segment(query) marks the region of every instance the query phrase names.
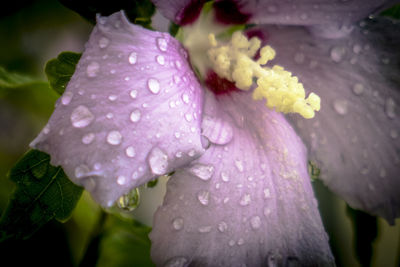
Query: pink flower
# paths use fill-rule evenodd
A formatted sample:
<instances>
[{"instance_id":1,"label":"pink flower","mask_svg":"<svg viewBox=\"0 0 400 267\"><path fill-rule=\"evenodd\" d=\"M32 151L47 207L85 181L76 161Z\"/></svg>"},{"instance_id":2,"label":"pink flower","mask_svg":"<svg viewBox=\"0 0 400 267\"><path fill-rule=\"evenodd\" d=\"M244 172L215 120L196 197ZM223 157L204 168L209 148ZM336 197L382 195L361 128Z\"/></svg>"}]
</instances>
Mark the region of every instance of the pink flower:
<instances>
[{"instance_id":1,"label":"pink flower","mask_svg":"<svg viewBox=\"0 0 400 267\"><path fill-rule=\"evenodd\" d=\"M268 266L282 265L328 266L334 263L312 190L307 169L308 158L316 163L321 170L321 179L352 206L383 217L392 222L399 214L399 180L400 145L397 141L400 121L395 108L399 100L399 27L395 22L382 18L358 22L371 12L383 7L386 1L344 1L329 3L325 1L216 1L217 18L224 23L231 22L234 13L234 22L263 24L255 28L276 51L277 55L273 62L285 67L297 76L306 89L317 93L322 98L322 107L314 119L307 120L297 115L287 116L296 130L287 121L283 115L266 107L264 101L254 101L250 91L226 90L227 81L213 76L199 80L193 71L185 48L169 34L147 30L129 23L122 12L99 18L77 68L47 126L33 143L34 147L50 154L52 164L61 165L72 181L85 187L99 203L105 206L111 205L123 194L161 175L173 172L163 204L156 213L152 234L152 258L157 265L178 266ZM178 23L189 24L196 20L203 1L153 1L164 15Z\"/></svg>"}]
</instances>

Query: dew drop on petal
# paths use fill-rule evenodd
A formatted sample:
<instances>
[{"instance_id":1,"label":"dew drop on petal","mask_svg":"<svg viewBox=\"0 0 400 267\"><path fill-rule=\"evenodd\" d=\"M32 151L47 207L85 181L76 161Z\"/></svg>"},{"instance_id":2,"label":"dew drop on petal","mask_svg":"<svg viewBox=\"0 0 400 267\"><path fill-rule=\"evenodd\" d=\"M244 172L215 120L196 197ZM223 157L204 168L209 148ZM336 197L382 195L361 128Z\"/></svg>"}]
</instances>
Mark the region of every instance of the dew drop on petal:
<instances>
[{"instance_id":1,"label":"dew drop on petal","mask_svg":"<svg viewBox=\"0 0 400 267\"><path fill-rule=\"evenodd\" d=\"M107 98L111 101L115 101L117 99L117 95L111 95Z\"/></svg>"},{"instance_id":2,"label":"dew drop on petal","mask_svg":"<svg viewBox=\"0 0 400 267\"><path fill-rule=\"evenodd\" d=\"M396 116L395 110L396 106L396 104L393 98L387 98L385 104L385 112L387 116L391 119L394 119Z\"/></svg>"},{"instance_id":3,"label":"dew drop on petal","mask_svg":"<svg viewBox=\"0 0 400 267\"><path fill-rule=\"evenodd\" d=\"M157 45L160 50L165 52L166 50L167 52L167 48L168 46L167 41L163 38L159 37L158 39L157 37Z\"/></svg>"},{"instance_id":4,"label":"dew drop on petal","mask_svg":"<svg viewBox=\"0 0 400 267\"><path fill-rule=\"evenodd\" d=\"M130 91L130 96L132 99L136 99L137 97L138 91L134 89Z\"/></svg>"},{"instance_id":5,"label":"dew drop on petal","mask_svg":"<svg viewBox=\"0 0 400 267\"><path fill-rule=\"evenodd\" d=\"M106 116L107 119L112 119L114 117L112 113L107 113Z\"/></svg>"},{"instance_id":6,"label":"dew drop on petal","mask_svg":"<svg viewBox=\"0 0 400 267\"><path fill-rule=\"evenodd\" d=\"M333 103L334 110L340 115L346 115L348 111L348 102L345 100L335 100Z\"/></svg>"},{"instance_id":7,"label":"dew drop on petal","mask_svg":"<svg viewBox=\"0 0 400 267\"><path fill-rule=\"evenodd\" d=\"M225 172L221 172L221 178L224 182L228 182L229 181L229 177L227 173Z\"/></svg>"},{"instance_id":8,"label":"dew drop on petal","mask_svg":"<svg viewBox=\"0 0 400 267\"><path fill-rule=\"evenodd\" d=\"M127 194L124 195L119 198L117 203L118 207L122 209L127 211L131 211L135 210L138 206L140 201L140 196L139 189L137 188L135 188Z\"/></svg>"},{"instance_id":9,"label":"dew drop on petal","mask_svg":"<svg viewBox=\"0 0 400 267\"><path fill-rule=\"evenodd\" d=\"M244 194L241 199L240 201L240 205L242 206L246 206L250 204L251 200L251 198L250 194Z\"/></svg>"},{"instance_id":10,"label":"dew drop on petal","mask_svg":"<svg viewBox=\"0 0 400 267\"><path fill-rule=\"evenodd\" d=\"M153 174L160 175L162 175L166 173L168 168L168 157L166 153L158 147L153 147L148 156L148 163Z\"/></svg>"},{"instance_id":11,"label":"dew drop on petal","mask_svg":"<svg viewBox=\"0 0 400 267\"><path fill-rule=\"evenodd\" d=\"M92 78L97 76L98 73L100 69L100 67L99 63L95 62L91 62L87 67L86 72L88 77Z\"/></svg>"},{"instance_id":12,"label":"dew drop on petal","mask_svg":"<svg viewBox=\"0 0 400 267\"><path fill-rule=\"evenodd\" d=\"M120 185L124 185L126 182L126 177L122 175L121 175L117 177L117 183Z\"/></svg>"},{"instance_id":13,"label":"dew drop on petal","mask_svg":"<svg viewBox=\"0 0 400 267\"><path fill-rule=\"evenodd\" d=\"M261 225L261 220L259 216L255 216L251 218L250 221L251 227L256 230L257 229L259 229Z\"/></svg>"},{"instance_id":14,"label":"dew drop on petal","mask_svg":"<svg viewBox=\"0 0 400 267\"><path fill-rule=\"evenodd\" d=\"M137 53L135 52L131 52L128 59L129 63L133 65L134 64L136 64L137 60Z\"/></svg>"},{"instance_id":15,"label":"dew drop on petal","mask_svg":"<svg viewBox=\"0 0 400 267\"><path fill-rule=\"evenodd\" d=\"M71 92L65 92L61 98L61 103L66 106L67 105L71 102L73 95L73 93Z\"/></svg>"},{"instance_id":16,"label":"dew drop on petal","mask_svg":"<svg viewBox=\"0 0 400 267\"><path fill-rule=\"evenodd\" d=\"M156 58L157 63L161 65L164 65L165 64L165 60L164 56L160 55L159 54Z\"/></svg>"},{"instance_id":17,"label":"dew drop on petal","mask_svg":"<svg viewBox=\"0 0 400 267\"><path fill-rule=\"evenodd\" d=\"M332 60L333 61L337 63L341 62L344 58L346 53L346 48L341 46L336 46L331 49L330 56Z\"/></svg>"},{"instance_id":18,"label":"dew drop on petal","mask_svg":"<svg viewBox=\"0 0 400 267\"><path fill-rule=\"evenodd\" d=\"M120 132L115 130L110 132L109 132L107 136L107 142L111 145L118 145L120 144L122 140L122 136Z\"/></svg>"},{"instance_id":19,"label":"dew drop on petal","mask_svg":"<svg viewBox=\"0 0 400 267\"><path fill-rule=\"evenodd\" d=\"M209 203L209 192L207 191L200 191L197 195L197 197L199 201L202 205L207 206Z\"/></svg>"},{"instance_id":20,"label":"dew drop on petal","mask_svg":"<svg viewBox=\"0 0 400 267\"><path fill-rule=\"evenodd\" d=\"M359 83L355 83L357 84L354 84L353 89L354 94L356 95L360 95L364 92L364 88L363 84Z\"/></svg>"},{"instance_id":21,"label":"dew drop on petal","mask_svg":"<svg viewBox=\"0 0 400 267\"><path fill-rule=\"evenodd\" d=\"M183 218L179 217L177 218L176 218L172 221L172 225L175 230L180 230L182 229L184 225L184 221Z\"/></svg>"},{"instance_id":22,"label":"dew drop on petal","mask_svg":"<svg viewBox=\"0 0 400 267\"><path fill-rule=\"evenodd\" d=\"M189 103L189 96L185 93L183 93L182 96L182 101L187 104Z\"/></svg>"},{"instance_id":23,"label":"dew drop on petal","mask_svg":"<svg viewBox=\"0 0 400 267\"><path fill-rule=\"evenodd\" d=\"M359 44L355 44L353 47L353 51L355 54L359 54L362 50L362 48Z\"/></svg>"},{"instance_id":24,"label":"dew drop on petal","mask_svg":"<svg viewBox=\"0 0 400 267\"><path fill-rule=\"evenodd\" d=\"M242 238L240 238L237 243L239 246L243 245L244 243L244 239Z\"/></svg>"},{"instance_id":25,"label":"dew drop on petal","mask_svg":"<svg viewBox=\"0 0 400 267\"><path fill-rule=\"evenodd\" d=\"M147 86L148 84L148 89L154 94L158 94L160 90L160 85L158 80L154 78L150 78L148 81Z\"/></svg>"},{"instance_id":26,"label":"dew drop on petal","mask_svg":"<svg viewBox=\"0 0 400 267\"><path fill-rule=\"evenodd\" d=\"M243 163L241 160L235 160L235 165L239 172L243 172L244 168Z\"/></svg>"},{"instance_id":27,"label":"dew drop on petal","mask_svg":"<svg viewBox=\"0 0 400 267\"><path fill-rule=\"evenodd\" d=\"M139 109L137 109L133 111L132 112L130 115L130 120L133 122L137 122L139 121L141 117L141 113Z\"/></svg>"},{"instance_id":28,"label":"dew drop on petal","mask_svg":"<svg viewBox=\"0 0 400 267\"><path fill-rule=\"evenodd\" d=\"M136 153L135 149L133 148L135 147L130 146L126 148L125 152L127 156L131 158L135 157Z\"/></svg>"},{"instance_id":29,"label":"dew drop on petal","mask_svg":"<svg viewBox=\"0 0 400 267\"><path fill-rule=\"evenodd\" d=\"M82 164L75 168L75 174L76 178L81 178L85 176L86 176L86 174L90 171L88 167L84 164Z\"/></svg>"},{"instance_id":30,"label":"dew drop on petal","mask_svg":"<svg viewBox=\"0 0 400 267\"><path fill-rule=\"evenodd\" d=\"M226 231L228 227L227 223L223 221L221 221L218 225L218 230L222 233Z\"/></svg>"},{"instance_id":31,"label":"dew drop on petal","mask_svg":"<svg viewBox=\"0 0 400 267\"><path fill-rule=\"evenodd\" d=\"M95 135L93 133L89 133L85 135L82 138L82 143L84 144L88 144L92 143L93 139L94 141Z\"/></svg>"},{"instance_id":32,"label":"dew drop on petal","mask_svg":"<svg viewBox=\"0 0 400 267\"><path fill-rule=\"evenodd\" d=\"M214 166L209 165L197 164L190 168L190 171L195 175L202 180L206 181L210 179L213 176L214 172ZM190 157L190 154L189 155Z\"/></svg>"},{"instance_id":33,"label":"dew drop on petal","mask_svg":"<svg viewBox=\"0 0 400 267\"><path fill-rule=\"evenodd\" d=\"M100 48L104 48L108 46L110 41L109 39L105 37L101 37L99 40L99 46Z\"/></svg>"},{"instance_id":34,"label":"dew drop on petal","mask_svg":"<svg viewBox=\"0 0 400 267\"><path fill-rule=\"evenodd\" d=\"M212 227L210 226L201 226L203 227L199 227L198 230L200 233L207 233L211 231Z\"/></svg>"},{"instance_id":35,"label":"dew drop on petal","mask_svg":"<svg viewBox=\"0 0 400 267\"><path fill-rule=\"evenodd\" d=\"M188 266L188 262L189 263L187 259L183 257L174 257L166 262L163 266L164 267L184 267Z\"/></svg>"},{"instance_id":36,"label":"dew drop on petal","mask_svg":"<svg viewBox=\"0 0 400 267\"><path fill-rule=\"evenodd\" d=\"M184 115L186 116L185 117L186 121L191 122L193 119L192 114L188 113Z\"/></svg>"},{"instance_id":37,"label":"dew drop on petal","mask_svg":"<svg viewBox=\"0 0 400 267\"><path fill-rule=\"evenodd\" d=\"M73 111L70 118L72 125L77 128L83 128L87 126L93 121L94 117L94 116L91 112L86 106L81 105L76 108Z\"/></svg>"},{"instance_id":38,"label":"dew drop on petal","mask_svg":"<svg viewBox=\"0 0 400 267\"><path fill-rule=\"evenodd\" d=\"M390 132L390 135L392 139L397 139L399 135L397 131L394 129L393 128Z\"/></svg>"}]
</instances>

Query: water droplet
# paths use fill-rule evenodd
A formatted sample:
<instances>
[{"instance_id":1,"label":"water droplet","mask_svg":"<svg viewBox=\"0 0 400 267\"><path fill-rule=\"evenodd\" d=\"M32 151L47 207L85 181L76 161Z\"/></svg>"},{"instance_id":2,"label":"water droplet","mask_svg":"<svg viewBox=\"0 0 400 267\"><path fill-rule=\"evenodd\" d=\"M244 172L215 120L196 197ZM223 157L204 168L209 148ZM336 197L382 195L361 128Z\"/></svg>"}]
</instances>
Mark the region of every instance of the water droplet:
<instances>
[{"instance_id":1,"label":"water droplet","mask_svg":"<svg viewBox=\"0 0 400 267\"><path fill-rule=\"evenodd\" d=\"M264 199L265 197L266 199L270 197L270 190L267 188L266 187L263 191L264 195Z\"/></svg>"},{"instance_id":2,"label":"water droplet","mask_svg":"<svg viewBox=\"0 0 400 267\"><path fill-rule=\"evenodd\" d=\"M342 115L346 115L348 111L348 102L345 100L335 100L333 104L334 109L338 114Z\"/></svg>"},{"instance_id":3,"label":"water droplet","mask_svg":"<svg viewBox=\"0 0 400 267\"><path fill-rule=\"evenodd\" d=\"M209 203L209 192L207 191L200 191L197 195L197 197L199 201L202 205L207 206Z\"/></svg>"},{"instance_id":4,"label":"water droplet","mask_svg":"<svg viewBox=\"0 0 400 267\"><path fill-rule=\"evenodd\" d=\"M228 226L226 222L222 221L218 224L218 230L221 232L225 232L227 230Z\"/></svg>"},{"instance_id":5,"label":"water droplet","mask_svg":"<svg viewBox=\"0 0 400 267\"><path fill-rule=\"evenodd\" d=\"M223 172L221 172L221 178L224 182L228 182L229 181L229 177L227 173Z\"/></svg>"},{"instance_id":6,"label":"water droplet","mask_svg":"<svg viewBox=\"0 0 400 267\"><path fill-rule=\"evenodd\" d=\"M134 210L138 207L140 200L140 195L138 187L126 194L120 197L117 203L118 207L122 209L130 212Z\"/></svg>"},{"instance_id":7,"label":"water droplet","mask_svg":"<svg viewBox=\"0 0 400 267\"><path fill-rule=\"evenodd\" d=\"M385 111L386 115L391 119L393 119L397 116L396 115L395 111L396 105L395 101L391 98L388 98L385 103Z\"/></svg>"},{"instance_id":8,"label":"water droplet","mask_svg":"<svg viewBox=\"0 0 400 267\"><path fill-rule=\"evenodd\" d=\"M111 145L118 145L120 144L122 140L122 136L120 132L115 130L110 132L109 132L107 136L107 142Z\"/></svg>"},{"instance_id":9,"label":"water droplet","mask_svg":"<svg viewBox=\"0 0 400 267\"><path fill-rule=\"evenodd\" d=\"M338 63L342 61L345 56L346 52L346 48L342 46L336 46L334 47L333 47L330 53L331 58L334 62Z\"/></svg>"},{"instance_id":10,"label":"water droplet","mask_svg":"<svg viewBox=\"0 0 400 267\"><path fill-rule=\"evenodd\" d=\"M261 220L259 216L255 216L251 218L250 221L251 227L256 230L257 229L259 229L261 225Z\"/></svg>"},{"instance_id":11,"label":"water droplet","mask_svg":"<svg viewBox=\"0 0 400 267\"><path fill-rule=\"evenodd\" d=\"M183 153L179 151L174 155L178 158L181 158L183 154Z\"/></svg>"},{"instance_id":12,"label":"water droplet","mask_svg":"<svg viewBox=\"0 0 400 267\"><path fill-rule=\"evenodd\" d=\"M85 135L82 138L82 143L86 144L90 144L94 139L95 138L95 134L91 133L89 133Z\"/></svg>"},{"instance_id":13,"label":"water droplet","mask_svg":"<svg viewBox=\"0 0 400 267\"><path fill-rule=\"evenodd\" d=\"M189 151L188 154L190 157L194 157L196 153L195 150L194 151L193 149Z\"/></svg>"},{"instance_id":14,"label":"water droplet","mask_svg":"<svg viewBox=\"0 0 400 267\"><path fill-rule=\"evenodd\" d=\"M242 238L240 238L237 243L239 246L243 245L244 243L244 239Z\"/></svg>"},{"instance_id":15,"label":"water droplet","mask_svg":"<svg viewBox=\"0 0 400 267\"><path fill-rule=\"evenodd\" d=\"M162 51L167 51L167 47L168 47L167 41L163 38L159 37L158 39L157 37L157 44L158 48Z\"/></svg>"},{"instance_id":16,"label":"water droplet","mask_svg":"<svg viewBox=\"0 0 400 267\"><path fill-rule=\"evenodd\" d=\"M99 63L95 62L91 62L87 67L86 72L88 77L92 78L97 76L97 75L99 71L100 67Z\"/></svg>"},{"instance_id":17,"label":"water droplet","mask_svg":"<svg viewBox=\"0 0 400 267\"><path fill-rule=\"evenodd\" d=\"M359 83L355 83L357 84L354 84L353 89L354 94L359 95L360 95L364 92L364 88L363 84Z\"/></svg>"},{"instance_id":18,"label":"water droplet","mask_svg":"<svg viewBox=\"0 0 400 267\"><path fill-rule=\"evenodd\" d=\"M133 122L138 122L141 118L141 111L138 109L137 109L133 111L132 112L130 116L130 120Z\"/></svg>"},{"instance_id":19,"label":"water droplet","mask_svg":"<svg viewBox=\"0 0 400 267\"><path fill-rule=\"evenodd\" d=\"M181 69L182 65L180 61L178 59L176 62L175 60L175 64L177 68L177 69Z\"/></svg>"},{"instance_id":20,"label":"water droplet","mask_svg":"<svg viewBox=\"0 0 400 267\"><path fill-rule=\"evenodd\" d=\"M156 62L157 60L158 64L163 65L165 64L165 60L164 56L160 55L159 55L156 57Z\"/></svg>"},{"instance_id":21,"label":"water droplet","mask_svg":"<svg viewBox=\"0 0 400 267\"><path fill-rule=\"evenodd\" d=\"M392 129L390 132L390 134L391 138L396 139L397 139L399 134L398 133L395 129Z\"/></svg>"},{"instance_id":22,"label":"water droplet","mask_svg":"<svg viewBox=\"0 0 400 267\"><path fill-rule=\"evenodd\" d=\"M117 177L117 183L120 185L124 185L126 182L126 177L121 175Z\"/></svg>"},{"instance_id":23,"label":"water droplet","mask_svg":"<svg viewBox=\"0 0 400 267\"><path fill-rule=\"evenodd\" d=\"M387 177L386 176L386 170L382 168L383 169L381 169L379 174L381 178Z\"/></svg>"},{"instance_id":24,"label":"water droplet","mask_svg":"<svg viewBox=\"0 0 400 267\"><path fill-rule=\"evenodd\" d=\"M153 174L160 175L162 175L166 173L168 168L168 157L166 153L158 147L154 147L150 152L148 158L148 163Z\"/></svg>"},{"instance_id":25,"label":"water droplet","mask_svg":"<svg viewBox=\"0 0 400 267\"><path fill-rule=\"evenodd\" d=\"M271 212L270 208L266 207L264 207L263 214L266 216L268 216Z\"/></svg>"},{"instance_id":26,"label":"water droplet","mask_svg":"<svg viewBox=\"0 0 400 267\"><path fill-rule=\"evenodd\" d=\"M243 172L244 168L243 163L241 160L235 160L235 165L237 169L241 172Z\"/></svg>"},{"instance_id":27,"label":"water droplet","mask_svg":"<svg viewBox=\"0 0 400 267\"><path fill-rule=\"evenodd\" d=\"M361 45L357 44L356 43L353 47L353 51L355 54L359 54L362 50L362 49Z\"/></svg>"},{"instance_id":28,"label":"water droplet","mask_svg":"<svg viewBox=\"0 0 400 267\"><path fill-rule=\"evenodd\" d=\"M300 64L304 63L305 59L305 55L302 53L296 53L294 57L294 61L299 64Z\"/></svg>"},{"instance_id":29,"label":"water droplet","mask_svg":"<svg viewBox=\"0 0 400 267\"><path fill-rule=\"evenodd\" d=\"M303 20L307 20L308 19L308 15L304 13L302 14L301 14L300 18Z\"/></svg>"},{"instance_id":30,"label":"water droplet","mask_svg":"<svg viewBox=\"0 0 400 267\"><path fill-rule=\"evenodd\" d=\"M184 115L186 116L185 117L186 121L190 122L191 121L193 120L192 114L188 113Z\"/></svg>"},{"instance_id":31,"label":"water droplet","mask_svg":"<svg viewBox=\"0 0 400 267\"><path fill-rule=\"evenodd\" d=\"M163 267L184 267L189 266L188 261L186 258L182 257L174 257L166 262Z\"/></svg>"},{"instance_id":32,"label":"water droplet","mask_svg":"<svg viewBox=\"0 0 400 267\"><path fill-rule=\"evenodd\" d=\"M158 80L154 78L150 78L148 81L148 87L150 91L154 94L158 94L160 90L160 85Z\"/></svg>"},{"instance_id":33,"label":"water droplet","mask_svg":"<svg viewBox=\"0 0 400 267\"><path fill-rule=\"evenodd\" d=\"M230 240L228 244L230 245L228 246L232 246L231 247L235 245L235 241L234 240Z\"/></svg>"},{"instance_id":34,"label":"water droplet","mask_svg":"<svg viewBox=\"0 0 400 267\"><path fill-rule=\"evenodd\" d=\"M179 217L177 218L175 218L172 223L173 228L176 230L180 230L182 229L184 225L184 221L183 218Z\"/></svg>"},{"instance_id":35,"label":"water droplet","mask_svg":"<svg viewBox=\"0 0 400 267\"><path fill-rule=\"evenodd\" d=\"M203 226L199 228L198 227L198 231L201 233L207 233L211 231L212 227L210 226Z\"/></svg>"},{"instance_id":36,"label":"water droplet","mask_svg":"<svg viewBox=\"0 0 400 267\"><path fill-rule=\"evenodd\" d=\"M135 170L132 174L131 178L134 180L138 178L139 176L138 177L138 172L136 171Z\"/></svg>"},{"instance_id":37,"label":"water droplet","mask_svg":"<svg viewBox=\"0 0 400 267\"><path fill-rule=\"evenodd\" d=\"M128 147L127 147L125 151L127 156L131 158L135 157L136 153L134 147L130 146Z\"/></svg>"},{"instance_id":38,"label":"water droplet","mask_svg":"<svg viewBox=\"0 0 400 267\"><path fill-rule=\"evenodd\" d=\"M179 76L175 75L174 74L173 79L175 84L179 84L181 80Z\"/></svg>"},{"instance_id":39,"label":"water droplet","mask_svg":"<svg viewBox=\"0 0 400 267\"><path fill-rule=\"evenodd\" d=\"M213 175L214 173L214 166L209 165L197 164L192 167L191 167L190 171L199 178L205 181L209 180ZM189 155L190 157L190 154Z\"/></svg>"},{"instance_id":40,"label":"water droplet","mask_svg":"<svg viewBox=\"0 0 400 267\"><path fill-rule=\"evenodd\" d=\"M131 90L130 92L130 96L132 99L136 99L137 97L138 91L136 90Z\"/></svg>"},{"instance_id":41,"label":"water droplet","mask_svg":"<svg viewBox=\"0 0 400 267\"><path fill-rule=\"evenodd\" d=\"M77 128L83 128L87 126L93 121L94 117L94 116L86 106L81 105L76 108L73 111L70 118L72 125Z\"/></svg>"},{"instance_id":42,"label":"water droplet","mask_svg":"<svg viewBox=\"0 0 400 267\"><path fill-rule=\"evenodd\" d=\"M250 204L251 200L251 198L250 194L244 194L241 199L240 201L240 205L242 206L246 206Z\"/></svg>"},{"instance_id":43,"label":"water droplet","mask_svg":"<svg viewBox=\"0 0 400 267\"><path fill-rule=\"evenodd\" d=\"M99 40L99 46L100 48L104 48L108 46L110 41L109 39L105 37L101 37Z\"/></svg>"},{"instance_id":44,"label":"water droplet","mask_svg":"<svg viewBox=\"0 0 400 267\"><path fill-rule=\"evenodd\" d=\"M61 103L64 105L68 105L71 101L73 96L73 93L71 92L65 92L62 97L61 99Z\"/></svg>"},{"instance_id":45,"label":"water droplet","mask_svg":"<svg viewBox=\"0 0 400 267\"><path fill-rule=\"evenodd\" d=\"M111 95L107 98L111 101L115 101L117 99L117 95Z\"/></svg>"},{"instance_id":46,"label":"water droplet","mask_svg":"<svg viewBox=\"0 0 400 267\"><path fill-rule=\"evenodd\" d=\"M113 118L113 114L111 113L107 113L106 116L107 119L112 119Z\"/></svg>"},{"instance_id":47,"label":"water droplet","mask_svg":"<svg viewBox=\"0 0 400 267\"><path fill-rule=\"evenodd\" d=\"M190 102L189 97L186 93L183 93L182 96L182 101L187 104Z\"/></svg>"},{"instance_id":48,"label":"water droplet","mask_svg":"<svg viewBox=\"0 0 400 267\"><path fill-rule=\"evenodd\" d=\"M81 178L85 176L86 176L86 174L90 171L88 167L89 166L87 166L83 164L75 168L75 174L76 178Z\"/></svg>"},{"instance_id":49,"label":"water droplet","mask_svg":"<svg viewBox=\"0 0 400 267\"><path fill-rule=\"evenodd\" d=\"M137 53L135 52L131 52L133 53L130 53L128 60L131 65L136 64L137 60Z\"/></svg>"}]
</instances>

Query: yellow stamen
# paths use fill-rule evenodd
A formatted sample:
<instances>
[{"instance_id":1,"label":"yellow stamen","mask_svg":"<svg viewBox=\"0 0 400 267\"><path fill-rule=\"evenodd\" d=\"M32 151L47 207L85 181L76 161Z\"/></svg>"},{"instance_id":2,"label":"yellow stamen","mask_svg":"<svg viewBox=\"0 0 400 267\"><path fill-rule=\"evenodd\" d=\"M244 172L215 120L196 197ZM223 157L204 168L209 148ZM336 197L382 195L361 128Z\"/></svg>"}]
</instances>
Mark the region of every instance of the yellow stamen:
<instances>
[{"instance_id":1,"label":"yellow stamen","mask_svg":"<svg viewBox=\"0 0 400 267\"><path fill-rule=\"evenodd\" d=\"M236 87L242 90L249 90L253 84L253 79L256 80L257 87L253 90L253 99L256 100L266 99L266 106L279 112L288 113L298 113L305 118L310 118L314 117L316 111L320 110L320 98L316 94L312 93L305 99L305 91L303 86L296 77L279 65L274 65L272 68L260 66L275 58L276 52L271 46L265 46L261 48L261 41L254 37L249 40L240 32L235 32L232 36L230 43L224 45L218 44L214 34L209 34L208 39L211 47L208 51L208 55L214 70L219 76L235 83ZM252 59L260 48L260 50L260 58L256 61Z\"/></svg>"}]
</instances>

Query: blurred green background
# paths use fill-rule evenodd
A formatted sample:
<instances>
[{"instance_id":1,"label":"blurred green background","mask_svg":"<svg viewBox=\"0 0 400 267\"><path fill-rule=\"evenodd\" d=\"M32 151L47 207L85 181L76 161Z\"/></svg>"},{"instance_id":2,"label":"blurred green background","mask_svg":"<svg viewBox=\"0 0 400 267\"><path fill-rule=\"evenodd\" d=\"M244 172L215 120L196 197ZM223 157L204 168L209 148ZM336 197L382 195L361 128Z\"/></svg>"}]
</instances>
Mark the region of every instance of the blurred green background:
<instances>
[{"instance_id":1,"label":"blurred green background","mask_svg":"<svg viewBox=\"0 0 400 267\"><path fill-rule=\"evenodd\" d=\"M15 72L31 78L33 82L28 85L4 92L0 91L0 212L4 211L15 185L7 179L7 172L27 150L30 142L36 136L47 121L53 109L58 95L49 88L43 71L46 62L63 51L81 52L92 28L91 24L72 11L66 8L56 1L44 1L18 1L0 11L0 66L11 72ZM85 192L70 220L64 224L56 221L51 221L31 238L23 241L15 241L0 244L1 266L19 266L25 264L44 266L149 266L149 241L145 237L149 229L115 212L111 214L104 213ZM366 267L371 257L372 266L396 267L400 265L400 220L396 220L396 226L389 226L384 220L375 218L348 208L345 203L331 193L317 180L313 184L320 206L320 210L338 266L360 266L360 260ZM142 188L143 195L140 209L136 212L138 220L149 224L151 220L148 207L150 200ZM151 193L161 195L164 189L157 188ZM163 183L159 183L158 187L162 187Z\"/></svg>"}]
</instances>

